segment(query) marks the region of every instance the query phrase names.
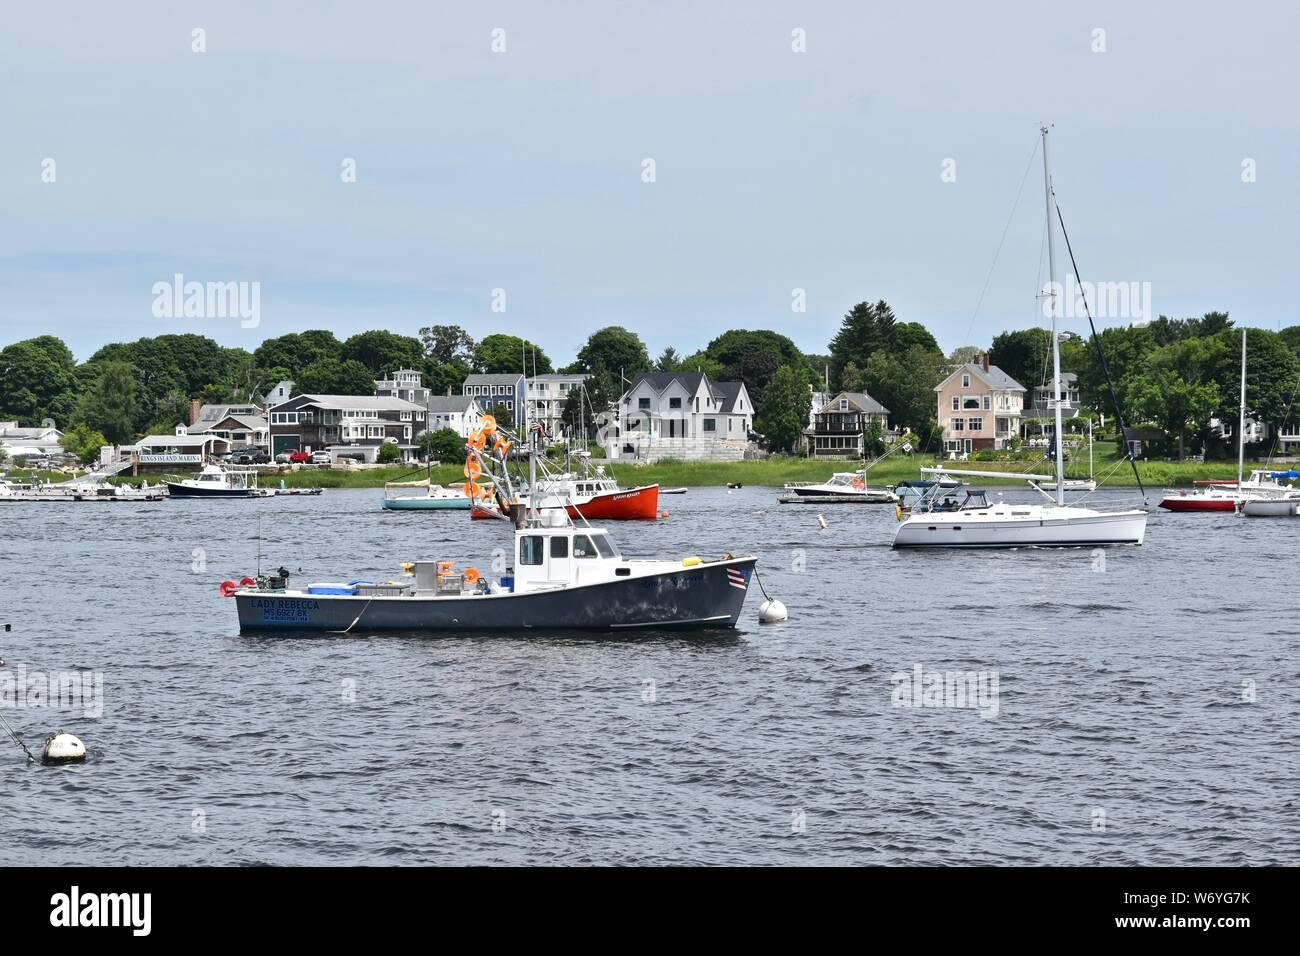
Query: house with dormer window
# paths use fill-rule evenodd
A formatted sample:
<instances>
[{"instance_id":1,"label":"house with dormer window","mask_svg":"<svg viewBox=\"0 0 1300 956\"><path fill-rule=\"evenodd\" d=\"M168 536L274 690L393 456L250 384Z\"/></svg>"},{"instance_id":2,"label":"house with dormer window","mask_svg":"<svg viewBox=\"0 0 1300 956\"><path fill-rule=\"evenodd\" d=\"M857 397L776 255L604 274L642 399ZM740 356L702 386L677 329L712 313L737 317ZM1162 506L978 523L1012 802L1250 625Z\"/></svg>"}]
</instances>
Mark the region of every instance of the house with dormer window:
<instances>
[{"instance_id":1,"label":"house with dormer window","mask_svg":"<svg viewBox=\"0 0 1300 956\"><path fill-rule=\"evenodd\" d=\"M1009 447L1011 440L1019 435L1024 409L1025 388L996 366L990 364L986 352L974 361L960 365L935 387L937 398L936 419L944 430L944 451L951 455L965 454L986 449L1001 449Z\"/></svg>"},{"instance_id":2,"label":"house with dormer window","mask_svg":"<svg viewBox=\"0 0 1300 956\"><path fill-rule=\"evenodd\" d=\"M605 429L606 454L611 458L632 458L649 461L665 458L680 458L686 460L740 460L745 456L753 423L754 407L743 382L712 382L704 372L640 373L619 400L614 425Z\"/></svg>"},{"instance_id":3,"label":"house with dormer window","mask_svg":"<svg viewBox=\"0 0 1300 956\"><path fill-rule=\"evenodd\" d=\"M815 409L814 421L809 439L812 456L832 458L863 458L864 433L877 421L883 433L887 433L889 410L868 394L844 391L835 395Z\"/></svg>"}]
</instances>

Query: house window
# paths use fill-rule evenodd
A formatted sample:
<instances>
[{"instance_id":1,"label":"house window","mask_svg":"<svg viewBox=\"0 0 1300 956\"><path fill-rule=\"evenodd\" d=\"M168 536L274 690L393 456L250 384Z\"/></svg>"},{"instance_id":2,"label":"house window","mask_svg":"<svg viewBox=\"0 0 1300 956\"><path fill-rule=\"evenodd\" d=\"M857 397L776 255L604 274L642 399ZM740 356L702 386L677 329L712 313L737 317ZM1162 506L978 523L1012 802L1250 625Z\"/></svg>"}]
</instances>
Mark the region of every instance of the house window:
<instances>
[{"instance_id":1,"label":"house window","mask_svg":"<svg viewBox=\"0 0 1300 956\"><path fill-rule=\"evenodd\" d=\"M641 410L648 410L650 407L650 398L638 398L638 408Z\"/></svg>"},{"instance_id":2,"label":"house window","mask_svg":"<svg viewBox=\"0 0 1300 956\"><path fill-rule=\"evenodd\" d=\"M408 411L404 411L400 413L400 421L412 421L411 417L412 413Z\"/></svg>"},{"instance_id":3,"label":"house window","mask_svg":"<svg viewBox=\"0 0 1300 956\"><path fill-rule=\"evenodd\" d=\"M680 409L682 406L681 397L674 397L669 399L669 405L670 409Z\"/></svg>"},{"instance_id":4,"label":"house window","mask_svg":"<svg viewBox=\"0 0 1300 956\"><path fill-rule=\"evenodd\" d=\"M841 399L839 402L839 411L846 411L848 408L848 403L846 399Z\"/></svg>"},{"instance_id":5,"label":"house window","mask_svg":"<svg viewBox=\"0 0 1300 956\"><path fill-rule=\"evenodd\" d=\"M955 432L964 430L965 420L961 418L954 418L950 420L950 430Z\"/></svg>"},{"instance_id":6,"label":"house window","mask_svg":"<svg viewBox=\"0 0 1300 956\"><path fill-rule=\"evenodd\" d=\"M962 388L970 388L970 378L969 374L964 374L962 377Z\"/></svg>"},{"instance_id":7,"label":"house window","mask_svg":"<svg viewBox=\"0 0 1300 956\"><path fill-rule=\"evenodd\" d=\"M966 409L971 409L978 410L980 407L980 400L978 396L972 397L968 396L963 398L963 407Z\"/></svg>"},{"instance_id":8,"label":"house window","mask_svg":"<svg viewBox=\"0 0 1300 956\"><path fill-rule=\"evenodd\" d=\"M982 430L982 418L976 417L968 418L968 430L974 431L978 431Z\"/></svg>"},{"instance_id":9,"label":"house window","mask_svg":"<svg viewBox=\"0 0 1300 956\"><path fill-rule=\"evenodd\" d=\"M705 418L703 421L703 432L716 432L716 420L711 418Z\"/></svg>"},{"instance_id":10,"label":"house window","mask_svg":"<svg viewBox=\"0 0 1300 956\"><path fill-rule=\"evenodd\" d=\"M985 395L983 398L983 410L990 410L991 406L991 396Z\"/></svg>"},{"instance_id":11,"label":"house window","mask_svg":"<svg viewBox=\"0 0 1300 956\"><path fill-rule=\"evenodd\" d=\"M960 410L960 400L958 396L954 395L951 400L951 410L956 411Z\"/></svg>"}]
</instances>

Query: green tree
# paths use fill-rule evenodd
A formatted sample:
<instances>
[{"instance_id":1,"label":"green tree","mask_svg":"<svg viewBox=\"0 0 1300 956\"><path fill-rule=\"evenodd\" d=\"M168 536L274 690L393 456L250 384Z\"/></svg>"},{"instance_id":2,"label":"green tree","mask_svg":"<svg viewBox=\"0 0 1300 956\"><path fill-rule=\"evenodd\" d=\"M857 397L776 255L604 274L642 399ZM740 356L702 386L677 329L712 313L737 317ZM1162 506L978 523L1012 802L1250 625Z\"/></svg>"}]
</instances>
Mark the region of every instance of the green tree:
<instances>
[{"instance_id":1,"label":"green tree","mask_svg":"<svg viewBox=\"0 0 1300 956\"><path fill-rule=\"evenodd\" d=\"M343 346L332 331L325 330L307 330L300 333L292 333L265 340L253 353L253 361L257 367L269 370L284 370L274 381L268 380L264 387L269 387L284 379L295 380L302 370L317 362L341 357Z\"/></svg>"},{"instance_id":2,"label":"green tree","mask_svg":"<svg viewBox=\"0 0 1300 956\"><path fill-rule=\"evenodd\" d=\"M755 428L766 437L769 448L786 452L792 449L809 421L811 395L806 368L801 360L798 364L783 365L774 372L764 392L764 401L755 420Z\"/></svg>"},{"instance_id":3,"label":"green tree","mask_svg":"<svg viewBox=\"0 0 1300 956\"><path fill-rule=\"evenodd\" d=\"M517 336L499 333L487 336L473 349L473 368L478 372L488 374L522 373L531 377L535 366L538 374L547 374L553 371L550 359L541 348L530 342Z\"/></svg>"},{"instance_id":4,"label":"green tree","mask_svg":"<svg viewBox=\"0 0 1300 956\"><path fill-rule=\"evenodd\" d=\"M864 434L864 451L865 457L875 458L884 453L885 449L884 430L878 418L872 418L869 423Z\"/></svg>"},{"instance_id":5,"label":"green tree","mask_svg":"<svg viewBox=\"0 0 1300 956\"><path fill-rule=\"evenodd\" d=\"M376 453L376 459L378 463L384 464L402 460L402 451L396 443L387 441L380 444Z\"/></svg>"},{"instance_id":6,"label":"green tree","mask_svg":"<svg viewBox=\"0 0 1300 956\"><path fill-rule=\"evenodd\" d=\"M1034 328L1004 332L994 337L989 353L990 363L995 365L1028 390L1049 380L1052 373L1051 334L1047 328Z\"/></svg>"},{"instance_id":7,"label":"green tree","mask_svg":"<svg viewBox=\"0 0 1300 956\"><path fill-rule=\"evenodd\" d=\"M358 360L352 359L347 360L325 359L312 364L303 370L296 381L295 389L300 394L373 395L375 391L373 371Z\"/></svg>"},{"instance_id":8,"label":"green tree","mask_svg":"<svg viewBox=\"0 0 1300 956\"><path fill-rule=\"evenodd\" d=\"M98 460L101 448L109 443L108 439L100 432L92 429L84 424L76 424L62 434L61 444L64 449L79 459L82 463L89 464Z\"/></svg>"},{"instance_id":9,"label":"green tree","mask_svg":"<svg viewBox=\"0 0 1300 956\"><path fill-rule=\"evenodd\" d=\"M444 462L454 462L466 454L466 441L453 429L445 427L434 431L426 431L421 434L417 443L422 457L426 459L434 459Z\"/></svg>"},{"instance_id":10,"label":"green tree","mask_svg":"<svg viewBox=\"0 0 1300 956\"><path fill-rule=\"evenodd\" d=\"M622 374L630 383L638 373L650 371L652 366L645 344L637 334L619 326L607 326L592 333L578 353L575 365L576 370L593 373L604 369L616 382Z\"/></svg>"},{"instance_id":11,"label":"green tree","mask_svg":"<svg viewBox=\"0 0 1300 956\"><path fill-rule=\"evenodd\" d=\"M434 360L440 365L456 362L468 365L472 362L475 348L474 340L465 329L456 325L436 325L419 329L419 335L426 357Z\"/></svg>"},{"instance_id":12,"label":"green tree","mask_svg":"<svg viewBox=\"0 0 1300 956\"><path fill-rule=\"evenodd\" d=\"M110 360L97 364L98 377L91 388L83 396L77 407L75 421L103 434L108 441L118 444L126 443L131 438L138 409L138 386L133 368L128 362Z\"/></svg>"},{"instance_id":13,"label":"green tree","mask_svg":"<svg viewBox=\"0 0 1300 956\"><path fill-rule=\"evenodd\" d=\"M667 347L661 353L654 365L654 370L663 373L670 373L677 370L677 366L680 360L680 356L675 349L671 347Z\"/></svg>"},{"instance_id":14,"label":"green tree","mask_svg":"<svg viewBox=\"0 0 1300 956\"><path fill-rule=\"evenodd\" d=\"M688 372L702 372L714 381L725 380L723 365L704 351L699 351L681 359L673 371ZM614 375L616 381L618 373L616 369Z\"/></svg>"},{"instance_id":15,"label":"green tree","mask_svg":"<svg viewBox=\"0 0 1300 956\"><path fill-rule=\"evenodd\" d=\"M338 354L339 359L346 362L350 360L359 362L371 372L373 378L387 375L400 368L422 368L425 350L419 339L382 330L372 330L353 335L344 342ZM373 393L373 381L368 389Z\"/></svg>"},{"instance_id":16,"label":"green tree","mask_svg":"<svg viewBox=\"0 0 1300 956\"><path fill-rule=\"evenodd\" d=\"M497 403L490 408L489 412L495 419L498 425L510 427L513 423L513 417L510 409L501 403Z\"/></svg>"},{"instance_id":17,"label":"green tree","mask_svg":"<svg viewBox=\"0 0 1300 956\"><path fill-rule=\"evenodd\" d=\"M878 351L893 352L897 345L897 322L892 310L883 299L873 305L866 302L857 303L844 317L839 331L830 344L830 373L832 390L843 389L843 375L845 367L851 363L863 369L870 355Z\"/></svg>"},{"instance_id":18,"label":"green tree","mask_svg":"<svg viewBox=\"0 0 1300 956\"><path fill-rule=\"evenodd\" d=\"M0 418L15 419L24 425L35 426L48 416L60 421L54 411L65 411L68 397L76 393L75 361L71 352L61 340L53 336L45 335L12 343L0 350Z\"/></svg>"},{"instance_id":19,"label":"green tree","mask_svg":"<svg viewBox=\"0 0 1300 956\"><path fill-rule=\"evenodd\" d=\"M706 354L720 364L719 377L724 381L743 381L757 407L762 407L764 390L777 370L784 365L805 367L804 356L788 337L769 330L741 330L728 330L711 341L706 349Z\"/></svg>"}]
</instances>

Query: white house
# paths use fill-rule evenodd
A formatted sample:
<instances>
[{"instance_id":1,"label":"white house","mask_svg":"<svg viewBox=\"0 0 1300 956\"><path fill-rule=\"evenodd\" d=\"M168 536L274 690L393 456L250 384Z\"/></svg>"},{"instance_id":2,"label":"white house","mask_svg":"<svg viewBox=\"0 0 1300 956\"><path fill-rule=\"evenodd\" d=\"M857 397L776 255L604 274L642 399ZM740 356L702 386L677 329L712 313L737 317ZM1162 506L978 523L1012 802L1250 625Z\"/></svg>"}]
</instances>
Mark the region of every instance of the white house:
<instances>
[{"instance_id":1,"label":"white house","mask_svg":"<svg viewBox=\"0 0 1300 956\"><path fill-rule=\"evenodd\" d=\"M9 459L32 456L61 455L64 451L61 445L62 432L48 420L41 427L20 427L17 421L0 421L0 448L5 451Z\"/></svg>"},{"instance_id":2,"label":"white house","mask_svg":"<svg viewBox=\"0 0 1300 956\"><path fill-rule=\"evenodd\" d=\"M571 394L580 390L586 380L590 377L589 373L553 373L531 376L526 381L528 421L542 424L551 437L560 437L564 428L563 410Z\"/></svg>"},{"instance_id":3,"label":"white house","mask_svg":"<svg viewBox=\"0 0 1300 956\"><path fill-rule=\"evenodd\" d=\"M428 412L427 427L428 431L437 431L444 428L450 428L463 438L467 438L478 426L484 412L476 398L466 395L459 396L432 396L427 399L427 408Z\"/></svg>"},{"instance_id":4,"label":"white house","mask_svg":"<svg viewBox=\"0 0 1300 956\"><path fill-rule=\"evenodd\" d=\"M619 400L616 423L605 427L603 443L609 458L634 458L649 461L665 458L679 458L689 460L740 460L749 446L748 434L752 430L754 406L742 382L711 382L703 372L641 373Z\"/></svg>"}]
</instances>

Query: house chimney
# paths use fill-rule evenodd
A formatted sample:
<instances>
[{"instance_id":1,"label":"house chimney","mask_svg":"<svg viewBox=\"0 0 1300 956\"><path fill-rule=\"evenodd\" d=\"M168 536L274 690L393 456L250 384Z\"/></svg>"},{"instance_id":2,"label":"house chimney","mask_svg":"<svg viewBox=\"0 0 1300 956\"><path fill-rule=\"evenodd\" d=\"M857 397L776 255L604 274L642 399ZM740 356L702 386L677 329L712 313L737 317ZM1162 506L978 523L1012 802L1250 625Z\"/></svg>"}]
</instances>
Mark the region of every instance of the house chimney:
<instances>
[{"instance_id":1,"label":"house chimney","mask_svg":"<svg viewBox=\"0 0 1300 956\"><path fill-rule=\"evenodd\" d=\"M982 356L982 366L985 372L989 372L989 356L986 351Z\"/></svg>"},{"instance_id":2,"label":"house chimney","mask_svg":"<svg viewBox=\"0 0 1300 956\"><path fill-rule=\"evenodd\" d=\"M190 407L190 415L189 424L193 425L198 421L200 413L200 403L198 399L192 399Z\"/></svg>"}]
</instances>

